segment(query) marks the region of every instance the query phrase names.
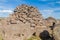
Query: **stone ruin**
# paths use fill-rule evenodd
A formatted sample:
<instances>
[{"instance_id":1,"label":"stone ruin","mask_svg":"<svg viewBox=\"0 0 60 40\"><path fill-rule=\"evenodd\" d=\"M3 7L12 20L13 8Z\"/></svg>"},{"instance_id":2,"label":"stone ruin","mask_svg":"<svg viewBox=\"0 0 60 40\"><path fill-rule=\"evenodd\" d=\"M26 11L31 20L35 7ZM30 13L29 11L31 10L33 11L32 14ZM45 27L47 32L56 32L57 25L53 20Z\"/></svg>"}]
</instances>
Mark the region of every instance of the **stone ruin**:
<instances>
[{"instance_id":1,"label":"stone ruin","mask_svg":"<svg viewBox=\"0 0 60 40\"><path fill-rule=\"evenodd\" d=\"M33 35L40 36L40 32L41 34L44 30L48 31L50 37L51 36L52 38L52 35L54 36L55 40L60 40L59 36L60 38L59 32L60 34L60 32L57 31L60 31L59 27L60 25L60 21L55 19L51 17L50 17L46 19L44 19L41 13L34 7L26 5L23 4L23 5L16 7L16 8L12 14L10 14L10 16L6 18L2 19L0 19L0 34L1 34L3 39L1 40L26 40L32 36ZM56 28L52 28L54 29L52 31L50 27L53 27L53 23L55 23L54 27ZM54 33L52 33L52 32L53 32ZM47 39L46 38L46 40L47 40ZM52 40L52 39L51 38L51 40Z\"/></svg>"}]
</instances>

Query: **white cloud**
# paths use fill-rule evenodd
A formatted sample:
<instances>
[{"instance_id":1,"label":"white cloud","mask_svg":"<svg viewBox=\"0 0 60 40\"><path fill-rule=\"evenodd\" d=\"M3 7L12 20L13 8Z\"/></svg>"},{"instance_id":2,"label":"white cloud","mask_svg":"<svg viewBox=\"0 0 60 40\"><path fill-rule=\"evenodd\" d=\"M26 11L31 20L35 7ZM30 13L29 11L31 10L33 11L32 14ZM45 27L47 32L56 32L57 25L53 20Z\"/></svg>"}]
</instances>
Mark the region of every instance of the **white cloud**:
<instances>
[{"instance_id":1,"label":"white cloud","mask_svg":"<svg viewBox=\"0 0 60 40\"><path fill-rule=\"evenodd\" d=\"M46 18L48 17L54 17L54 18L57 18L57 16L59 16L60 12L59 12L60 11L60 7L57 8L51 8L51 9L43 9L39 11L42 13L43 16ZM58 18L60 18L58 17Z\"/></svg>"},{"instance_id":2,"label":"white cloud","mask_svg":"<svg viewBox=\"0 0 60 40\"><path fill-rule=\"evenodd\" d=\"M60 7L56 8L47 9L39 10L43 13L46 13L51 15L53 13L58 10L60 10Z\"/></svg>"},{"instance_id":3,"label":"white cloud","mask_svg":"<svg viewBox=\"0 0 60 40\"><path fill-rule=\"evenodd\" d=\"M51 17L54 11L55 10L49 9L42 9L44 10L40 10L40 11L45 18L50 17Z\"/></svg>"},{"instance_id":4,"label":"white cloud","mask_svg":"<svg viewBox=\"0 0 60 40\"><path fill-rule=\"evenodd\" d=\"M55 10L48 9L44 10L46 9L40 11L43 13L45 13L51 15L54 11Z\"/></svg>"},{"instance_id":5,"label":"white cloud","mask_svg":"<svg viewBox=\"0 0 60 40\"><path fill-rule=\"evenodd\" d=\"M60 1L56 2L56 3L60 4Z\"/></svg>"},{"instance_id":6,"label":"white cloud","mask_svg":"<svg viewBox=\"0 0 60 40\"><path fill-rule=\"evenodd\" d=\"M21 3L26 3L26 1L24 0L14 0L20 4Z\"/></svg>"},{"instance_id":7,"label":"white cloud","mask_svg":"<svg viewBox=\"0 0 60 40\"><path fill-rule=\"evenodd\" d=\"M0 0L0 4L1 3L9 2L7 0Z\"/></svg>"},{"instance_id":8,"label":"white cloud","mask_svg":"<svg viewBox=\"0 0 60 40\"><path fill-rule=\"evenodd\" d=\"M0 13L7 13L5 12L10 13L13 11L11 10L0 10Z\"/></svg>"},{"instance_id":9,"label":"white cloud","mask_svg":"<svg viewBox=\"0 0 60 40\"><path fill-rule=\"evenodd\" d=\"M0 7L0 9L11 10L15 9L14 8L13 5L7 4L9 5L3 4L1 4ZM8 6L8 7L7 8L7 6Z\"/></svg>"},{"instance_id":10,"label":"white cloud","mask_svg":"<svg viewBox=\"0 0 60 40\"><path fill-rule=\"evenodd\" d=\"M0 17L7 17L10 16L8 15L13 13L12 10L0 10Z\"/></svg>"}]
</instances>

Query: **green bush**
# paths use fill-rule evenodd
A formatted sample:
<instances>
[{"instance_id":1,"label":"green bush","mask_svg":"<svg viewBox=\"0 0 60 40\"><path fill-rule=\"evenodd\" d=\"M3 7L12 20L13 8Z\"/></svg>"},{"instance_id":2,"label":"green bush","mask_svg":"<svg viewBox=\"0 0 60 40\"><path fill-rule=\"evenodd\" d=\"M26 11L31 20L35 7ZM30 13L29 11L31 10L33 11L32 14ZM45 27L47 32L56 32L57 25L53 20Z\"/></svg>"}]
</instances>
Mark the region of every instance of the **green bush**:
<instances>
[{"instance_id":1,"label":"green bush","mask_svg":"<svg viewBox=\"0 0 60 40\"><path fill-rule=\"evenodd\" d=\"M0 40L2 40L3 39L1 33L0 36Z\"/></svg>"},{"instance_id":2,"label":"green bush","mask_svg":"<svg viewBox=\"0 0 60 40\"><path fill-rule=\"evenodd\" d=\"M33 36L28 39L29 40L42 40L40 38L36 36Z\"/></svg>"}]
</instances>

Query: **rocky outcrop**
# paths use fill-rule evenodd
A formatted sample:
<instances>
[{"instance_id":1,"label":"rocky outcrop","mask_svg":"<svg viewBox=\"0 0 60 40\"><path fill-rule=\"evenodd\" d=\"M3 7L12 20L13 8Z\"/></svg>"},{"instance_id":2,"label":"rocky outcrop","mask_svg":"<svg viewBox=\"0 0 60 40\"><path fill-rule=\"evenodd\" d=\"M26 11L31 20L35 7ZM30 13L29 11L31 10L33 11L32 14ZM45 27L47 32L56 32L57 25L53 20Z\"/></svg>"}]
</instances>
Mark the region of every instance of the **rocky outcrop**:
<instances>
[{"instance_id":1,"label":"rocky outcrop","mask_svg":"<svg viewBox=\"0 0 60 40\"><path fill-rule=\"evenodd\" d=\"M1 28L0 32L3 38L3 40L26 40L32 36L32 35L37 36L39 37L41 32L44 32L42 31L47 30L49 32L49 36L51 36L51 34L53 34L51 29L50 26L53 27L53 23L55 23L57 26L59 23L59 21L51 17L50 17L46 19L43 18L42 14L40 14L40 13L35 7L29 6L23 4L23 5L16 7L16 8L13 13L14 14L9 14L11 15L3 20L0 20L0 30ZM54 35L56 35L55 32L56 34L55 29L57 30L55 27L54 31Z\"/></svg>"},{"instance_id":2,"label":"rocky outcrop","mask_svg":"<svg viewBox=\"0 0 60 40\"><path fill-rule=\"evenodd\" d=\"M4 31L4 35L3 35L4 40L26 40L27 38L31 37L34 32L36 32L36 35L43 31L43 30L47 29L46 26L44 26L44 22L43 21L44 19L43 19L42 15L39 12L37 9L31 6L27 6L27 5L21 5L21 6L16 7L16 9L14 10L14 13L10 15L6 20L6 21L4 20L5 23L4 23L5 25L2 26L4 27L3 31ZM39 31L38 29L40 29ZM42 28L42 29L39 28ZM6 27L5 27L6 26ZM44 28L45 28L45 29ZM43 30L42 30L43 29Z\"/></svg>"},{"instance_id":3,"label":"rocky outcrop","mask_svg":"<svg viewBox=\"0 0 60 40\"><path fill-rule=\"evenodd\" d=\"M58 25L60 24L56 25L53 31L55 31L53 33L55 40L60 40L60 25Z\"/></svg>"},{"instance_id":4,"label":"rocky outcrop","mask_svg":"<svg viewBox=\"0 0 60 40\"><path fill-rule=\"evenodd\" d=\"M48 26L52 26L53 23L57 23L57 20L56 19L52 17L49 17L45 19L46 25L46 26L50 27Z\"/></svg>"}]
</instances>

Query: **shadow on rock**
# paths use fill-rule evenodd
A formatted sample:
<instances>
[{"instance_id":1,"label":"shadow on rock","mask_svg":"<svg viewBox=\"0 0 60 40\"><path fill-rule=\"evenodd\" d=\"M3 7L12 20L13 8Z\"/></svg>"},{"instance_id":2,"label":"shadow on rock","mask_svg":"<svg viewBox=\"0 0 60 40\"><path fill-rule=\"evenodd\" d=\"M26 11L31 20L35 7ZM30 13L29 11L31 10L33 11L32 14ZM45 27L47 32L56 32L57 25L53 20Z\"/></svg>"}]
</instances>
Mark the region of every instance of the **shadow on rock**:
<instances>
[{"instance_id":1,"label":"shadow on rock","mask_svg":"<svg viewBox=\"0 0 60 40\"><path fill-rule=\"evenodd\" d=\"M45 30L41 33L40 33L39 37L43 40L54 40L54 38L50 36L48 31L46 30Z\"/></svg>"}]
</instances>

